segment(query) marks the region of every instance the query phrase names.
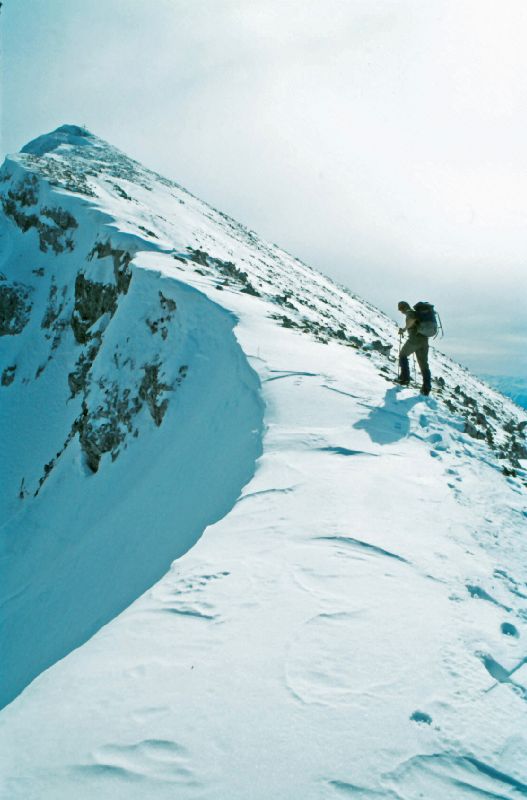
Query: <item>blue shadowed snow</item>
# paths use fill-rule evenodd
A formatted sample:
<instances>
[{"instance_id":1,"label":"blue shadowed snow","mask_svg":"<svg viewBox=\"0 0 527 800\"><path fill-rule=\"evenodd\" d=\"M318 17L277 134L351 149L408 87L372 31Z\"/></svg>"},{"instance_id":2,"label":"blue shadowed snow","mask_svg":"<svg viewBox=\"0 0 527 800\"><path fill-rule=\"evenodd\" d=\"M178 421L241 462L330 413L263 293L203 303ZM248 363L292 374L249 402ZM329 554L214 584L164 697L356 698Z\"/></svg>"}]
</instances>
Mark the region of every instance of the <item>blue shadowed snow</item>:
<instances>
[{"instance_id":1,"label":"blue shadowed snow","mask_svg":"<svg viewBox=\"0 0 527 800\"><path fill-rule=\"evenodd\" d=\"M54 131L40 136L26 144L21 150L22 153L27 153L39 156L57 149L60 145L87 146L92 145L95 137L88 131L84 128L74 125L66 125L61 126Z\"/></svg>"},{"instance_id":2,"label":"blue shadowed snow","mask_svg":"<svg viewBox=\"0 0 527 800\"><path fill-rule=\"evenodd\" d=\"M355 429L364 429L368 434L373 442L380 444L390 444L405 438L410 432L410 423L408 414L412 407L424 399L419 395L413 396L402 399L398 398L399 391L396 386L386 391L383 405L373 407L367 417L354 425Z\"/></svg>"},{"instance_id":3,"label":"blue shadowed snow","mask_svg":"<svg viewBox=\"0 0 527 800\"><path fill-rule=\"evenodd\" d=\"M183 385L176 389L160 428L144 417L140 434L112 465L108 455L97 475L88 475L75 438L58 461L55 473L35 499L27 501L3 528L1 542L10 563L0 593L0 624L3 652L0 707L6 705L40 673L91 637L166 573L171 563L194 545L205 528L228 513L253 474L261 448L263 409L257 380L232 332L236 318L187 285L174 282L172 290L177 302L178 329L172 355L173 361L184 360L189 373ZM148 297L157 297L160 284L165 292L169 290L156 273L138 268L105 337L106 348L114 342L124 343L132 332L144 359L150 330L137 327ZM47 395L40 402L52 405L55 401ZM56 481L57 494L50 490L50 480Z\"/></svg>"}]
</instances>

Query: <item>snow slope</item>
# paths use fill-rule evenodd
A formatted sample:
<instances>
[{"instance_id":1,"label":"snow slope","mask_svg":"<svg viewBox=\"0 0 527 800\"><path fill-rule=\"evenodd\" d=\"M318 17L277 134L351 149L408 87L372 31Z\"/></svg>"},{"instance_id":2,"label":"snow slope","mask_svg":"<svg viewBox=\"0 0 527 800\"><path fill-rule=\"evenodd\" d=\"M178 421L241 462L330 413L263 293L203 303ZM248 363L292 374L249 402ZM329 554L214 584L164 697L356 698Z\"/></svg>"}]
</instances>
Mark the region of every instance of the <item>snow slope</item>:
<instances>
[{"instance_id":1,"label":"snow slope","mask_svg":"<svg viewBox=\"0 0 527 800\"><path fill-rule=\"evenodd\" d=\"M423 398L413 389L396 389L388 379L395 372L396 328L383 314L173 184L144 169L84 130L66 126L34 142L4 164L4 266L11 328L25 327L0 339L4 383L0 388L1 410L15 420L7 450L12 466L5 496L4 573L12 578L1 605L9 656L2 680L5 699L19 695L0 712L1 798L288 798L513 798L527 795L527 621L525 415L513 404L436 351L433 355L434 397ZM74 217L73 250L43 253L38 248L58 235L41 227L47 207L61 207ZM49 331L40 324L64 285L67 299ZM38 200L26 195L31 174L38 183ZM121 284L131 274L126 293L102 288ZM31 213L42 222L22 231ZM41 467L64 445L46 473Z\"/></svg>"}]
</instances>

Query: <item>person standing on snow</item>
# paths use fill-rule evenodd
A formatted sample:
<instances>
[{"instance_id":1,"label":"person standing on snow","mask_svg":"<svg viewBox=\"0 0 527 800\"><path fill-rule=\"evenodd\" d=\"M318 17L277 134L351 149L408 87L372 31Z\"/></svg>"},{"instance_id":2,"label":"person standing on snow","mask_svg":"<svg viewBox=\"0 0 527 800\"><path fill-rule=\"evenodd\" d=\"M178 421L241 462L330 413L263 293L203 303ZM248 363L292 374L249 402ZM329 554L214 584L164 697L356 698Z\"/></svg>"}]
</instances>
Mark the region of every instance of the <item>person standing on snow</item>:
<instances>
[{"instance_id":1,"label":"person standing on snow","mask_svg":"<svg viewBox=\"0 0 527 800\"><path fill-rule=\"evenodd\" d=\"M400 369L399 376L396 382L402 385L409 385L410 379L409 356L414 352L422 375L423 382L420 392L424 395L429 395L431 388L431 375L428 362L428 353L429 347L428 336L418 333L419 319L417 314L407 301L400 301L398 304L398 310L405 315L406 319L404 328L398 329L401 336L408 332L408 338L401 348L399 356L399 365Z\"/></svg>"}]
</instances>

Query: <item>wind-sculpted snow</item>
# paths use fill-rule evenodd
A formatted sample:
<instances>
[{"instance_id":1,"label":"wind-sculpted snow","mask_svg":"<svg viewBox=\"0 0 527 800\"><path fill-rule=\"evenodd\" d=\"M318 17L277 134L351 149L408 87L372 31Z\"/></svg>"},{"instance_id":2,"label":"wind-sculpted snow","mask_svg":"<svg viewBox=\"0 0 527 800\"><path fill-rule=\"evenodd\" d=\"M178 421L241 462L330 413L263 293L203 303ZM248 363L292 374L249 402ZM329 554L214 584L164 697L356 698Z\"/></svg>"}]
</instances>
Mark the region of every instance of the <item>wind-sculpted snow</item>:
<instances>
[{"instance_id":1,"label":"wind-sculpted snow","mask_svg":"<svg viewBox=\"0 0 527 800\"><path fill-rule=\"evenodd\" d=\"M527 683L526 416L519 408L433 349L433 396L424 398L413 387L393 389L397 346L396 325L373 307L82 129L65 126L8 161L3 171L9 280L28 286L29 317L20 332L0 339L6 348L0 401L18 422L11 441L13 473L9 478L10 561L21 570L13 579L11 607L29 612L8 634L15 643L34 611L27 599L59 596L52 577L62 570L79 582L76 606L66 609L51 604L38 623L56 637L83 615L86 595L102 603L140 567L142 576L163 536L190 534L191 513L200 515L195 544L145 593L77 649L37 677L0 715L2 794L10 800L138 800L269 799L328 800L339 797L444 800L522 797L527 792ZM41 217L40 206L65 209L79 224L58 230L63 214ZM260 392L265 404L263 451L251 478L260 438ZM102 574L88 587L81 564L97 565ZM36 391L46 411L46 432L34 410ZM218 521L198 536L212 506ZM56 559L40 558L52 542Z\"/></svg>"},{"instance_id":2,"label":"wind-sculpted snow","mask_svg":"<svg viewBox=\"0 0 527 800\"><path fill-rule=\"evenodd\" d=\"M262 412L256 375L248 365L232 333L235 318L183 283L141 267L140 258L133 260L135 245L105 227L104 220L77 200L69 199L69 210L57 221L76 219L71 247L50 252L35 246L41 231L21 231L5 222L0 235L9 242L0 289L2 375L3 467L3 509L1 539L5 566L1 588L2 670L0 702L4 706L35 676L82 643L156 581L168 569L170 562L192 546L205 527L227 512L252 474L259 450ZM31 186L31 194L6 190L15 207L38 208L48 190L37 181L21 176L14 185Z\"/></svg>"}]
</instances>

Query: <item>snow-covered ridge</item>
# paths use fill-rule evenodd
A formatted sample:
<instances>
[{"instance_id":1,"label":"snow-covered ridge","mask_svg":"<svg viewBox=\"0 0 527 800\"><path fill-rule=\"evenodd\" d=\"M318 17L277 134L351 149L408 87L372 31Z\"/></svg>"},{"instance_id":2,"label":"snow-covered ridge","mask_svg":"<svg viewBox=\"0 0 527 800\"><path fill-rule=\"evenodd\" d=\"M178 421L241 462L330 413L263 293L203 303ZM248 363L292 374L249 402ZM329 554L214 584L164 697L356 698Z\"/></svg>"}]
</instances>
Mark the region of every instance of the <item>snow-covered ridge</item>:
<instances>
[{"instance_id":1,"label":"snow-covered ridge","mask_svg":"<svg viewBox=\"0 0 527 800\"><path fill-rule=\"evenodd\" d=\"M47 665L86 642L36 678L0 715L1 761L5 797L31 799L199 798L321 800L340 797L468 800L473 797L515 797L527 791L525 724L526 695L525 448L526 416L522 410L434 350L434 393L429 399L390 385L396 368L396 325L373 307L165 179L145 169L83 129L65 125L5 161L0 188L4 210L0 298L2 316L0 409L10 422L6 514L2 535L10 578L1 609L8 655L4 700L10 699Z\"/></svg>"},{"instance_id":2,"label":"snow-covered ridge","mask_svg":"<svg viewBox=\"0 0 527 800\"><path fill-rule=\"evenodd\" d=\"M187 285L134 264L140 239L109 227L109 218L77 197L53 190L39 172L26 170L23 156L7 161L2 172L2 201L5 215L0 230L2 252L0 292L1 416L3 425L2 542L8 565L2 580L4 658L0 697L5 704L42 670L84 641L166 572L171 561L191 546L204 528L228 510L251 475L260 447L262 410L257 379L232 336L234 318ZM205 497L200 496L202 480L210 487Z\"/></svg>"},{"instance_id":3,"label":"snow-covered ridge","mask_svg":"<svg viewBox=\"0 0 527 800\"><path fill-rule=\"evenodd\" d=\"M362 353L389 379L395 372L396 332L392 321L368 304L192 196L176 184L158 176L83 129L65 126L26 145L20 154L7 159L0 174L1 198L6 221L3 227L3 273L0 287L2 339L1 386L4 419L10 419L9 468L4 484L7 520L6 541L27 524L22 518L48 481L59 479L76 459L87 473L102 470L104 482L116 469L113 464L136 438L141 447L142 424L160 428L167 409L175 403L192 364L188 341L210 329L209 322L194 334L198 317L187 323L178 298L189 294L175 279L184 281L190 270L216 289L219 304L224 289L259 298L276 324L303 333L322 343L333 341ZM514 474L527 454L525 446L525 418L517 408L437 352L434 357L435 391L469 434L489 444L507 472ZM136 255L142 251L167 253L173 260L172 278L141 269ZM122 600L107 613L89 614L85 632L72 638L76 645L134 595L127 587ZM46 655L32 670L28 663L22 671L30 677L57 657L47 636ZM37 504L34 512L42 520L49 513ZM14 595L20 578L16 570L11 575ZM27 636L41 625L35 614ZM79 493L90 485L80 473ZM165 558L174 557L184 549L178 545ZM20 626L16 633L18 644L24 646ZM140 589L152 582L152 571ZM57 656L72 648L68 642Z\"/></svg>"},{"instance_id":4,"label":"snow-covered ridge","mask_svg":"<svg viewBox=\"0 0 527 800\"><path fill-rule=\"evenodd\" d=\"M170 253L184 272L190 268L208 278L216 287L229 286L264 299L274 306L269 312L281 325L309 333L322 343L332 340L357 349L376 362L387 377L394 375L398 342L394 322L368 303L273 245L264 242L248 229L189 194L177 184L150 171L82 128L66 125L27 144L15 160L25 171L34 172L54 187L91 198L91 203L113 218L112 226L129 235L129 249L159 250ZM434 355L435 392L452 412L461 416L469 435L487 441L499 457L518 467L518 459L527 457L524 428L517 428L525 416L515 405L437 351ZM3 174L11 175L8 161Z\"/></svg>"}]
</instances>

